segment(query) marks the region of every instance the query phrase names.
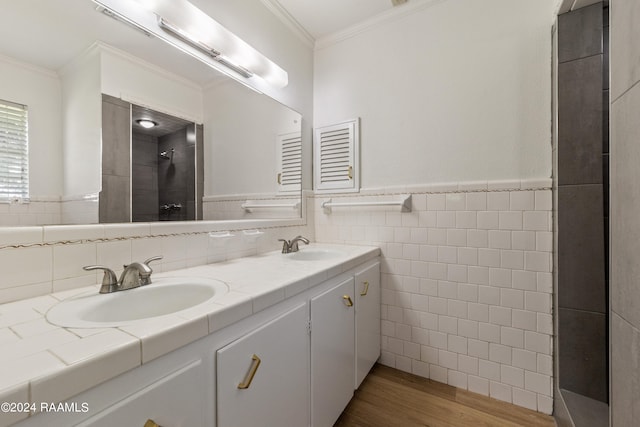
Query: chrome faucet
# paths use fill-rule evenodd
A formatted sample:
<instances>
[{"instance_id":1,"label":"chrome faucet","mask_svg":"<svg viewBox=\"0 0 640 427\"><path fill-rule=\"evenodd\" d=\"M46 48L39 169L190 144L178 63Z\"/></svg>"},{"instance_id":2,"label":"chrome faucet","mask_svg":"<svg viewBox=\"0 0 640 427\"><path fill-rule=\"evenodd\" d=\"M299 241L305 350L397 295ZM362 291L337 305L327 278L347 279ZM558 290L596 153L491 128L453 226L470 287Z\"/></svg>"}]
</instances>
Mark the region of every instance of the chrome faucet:
<instances>
[{"instance_id":1,"label":"chrome faucet","mask_svg":"<svg viewBox=\"0 0 640 427\"><path fill-rule=\"evenodd\" d=\"M115 272L107 267L98 265L86 266L82 267L85 271L98 270L103 270L104 272L102 283L99 293L109 293L126 290L150 284L151 282L151 275L153 271L149 265L150 262L162 259L162 256L157 256L146 260L142 263L136 262L124 266L124 269L118 281Z\"/></svg>"},{"instance_id":2,"label":"chrome faucet","mask_svg":"<svg viewBox=\"0 0 640 427\"><path fill-rule=\"evenodd\" d=\"M311 242L305 237L299 235L290 241L283 239L278 239L278 241L282 241L283 243L282 253L285 254L299 251L298 243L300 241L307 245Z\"/></svg>"}]
</instances>

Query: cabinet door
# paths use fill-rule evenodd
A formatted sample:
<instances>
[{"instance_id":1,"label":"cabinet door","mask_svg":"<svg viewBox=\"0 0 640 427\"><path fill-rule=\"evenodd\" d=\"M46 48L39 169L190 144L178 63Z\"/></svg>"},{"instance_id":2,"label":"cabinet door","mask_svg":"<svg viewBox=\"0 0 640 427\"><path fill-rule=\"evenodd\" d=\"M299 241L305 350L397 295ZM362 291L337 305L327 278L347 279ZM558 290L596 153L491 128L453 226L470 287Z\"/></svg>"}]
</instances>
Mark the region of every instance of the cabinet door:
<instances>
[{"instance_id":1,"label":"cabinet door","mask_svg":"<svg viewBox=\"0 0 640 427\"><path fill-rule=\"evenodd\" d=\"M354 281L352 277L311 300L311 387L312 401L311 405L312 427L328 427L333 425L344 409L353 395L355 370L354 361L354 309L353 304L354 292Z\"/></svg>"},{"instance_id":2,"label":"cabinet door","mask_svg":"<svg viewBox=\"0 0 640 427\"><path fill-rule=\"evenodd\" d=\"M202 361L197 360L133 394L77 425L81 426L102 427L124 426L133 427L143 427L148 419L164 427L206 427L204 411L206 406L213 403L203 402L205 376Z\"/></svg>"},{"instance_id":3,"label":"cabinet door","mask_svg":"<svg viewBox=\"0 0 640 427\"><path fill-rule=\"evenodd\" d=\"M377 263L355 274L356 314L356 377L355 388L358 388L372 367L380 356L381 325L380 318L380 272L379 268L380 264Z\"/></svg>"},{"instance_id":4,"label":"cabinet door","mask_svg":"<svg viewBox=\"0 0 640 427\"><path fill-rule=\"evenodd\" d=\"M309 374L308 305L304 303L290 311L217 351L216 371L217 375L217 407L218 427L231 427L250 426L261 427L306 426L309 422Z\"/></svg>"}]
</instances>

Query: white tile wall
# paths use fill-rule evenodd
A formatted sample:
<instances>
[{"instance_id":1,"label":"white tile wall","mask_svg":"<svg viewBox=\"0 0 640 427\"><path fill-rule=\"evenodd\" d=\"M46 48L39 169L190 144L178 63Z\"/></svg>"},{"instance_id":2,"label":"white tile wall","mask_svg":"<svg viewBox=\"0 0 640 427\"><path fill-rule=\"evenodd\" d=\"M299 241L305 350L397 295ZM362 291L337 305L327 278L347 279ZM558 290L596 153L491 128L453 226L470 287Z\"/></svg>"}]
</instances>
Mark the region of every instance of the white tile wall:
<instances>
[{"instance_id":1,"label":"white tile wall","mask_svg":"<svg viewBox=\"0 0 640 427\"><path fill-rule=\"evenodd\" d=\"M450 183L438 185L412 186L412 211L403 213L387 208L337 208L327 215L320 206L329 196L316 196L314 207L316 240L320 242L379 245L382 250L382 363L409 372L549 414L552 409L552 293L551 280L552 259L551 180L475 183ZM330 196L337 201L394 200L403 192L390 189L364 190L360 195Z\"/></svg>"}]
</instances>

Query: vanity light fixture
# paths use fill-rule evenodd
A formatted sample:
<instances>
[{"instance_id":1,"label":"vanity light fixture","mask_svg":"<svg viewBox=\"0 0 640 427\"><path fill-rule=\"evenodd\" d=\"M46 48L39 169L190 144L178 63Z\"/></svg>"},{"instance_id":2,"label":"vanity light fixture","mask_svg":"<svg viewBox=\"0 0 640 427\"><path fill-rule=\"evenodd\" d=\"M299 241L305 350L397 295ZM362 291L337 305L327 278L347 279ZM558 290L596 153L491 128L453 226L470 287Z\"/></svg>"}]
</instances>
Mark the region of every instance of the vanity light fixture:
<instances>
[{"instance_id":1,"label":"vanity light fixture","mask_svg":"<svg viewBox=\"0 0 640 427\"><path fill-rule=\"evenodd\" d=\"M154 127L158 125L157 123L151 120L145 119L139 119L135 121L141 126L146 129L149 129Z\"/></svg>"},{"instance_id":2,"label":"vanity light fixture","mask_svg":"<svg viewBox=\"0 0 640 427\"><path fill-rule=\"evenodd\" d=\"M158 17L158 25L163 29L171 33L193 47L200 50L215 60L236 72L246 78L251 78L254 74L249 70L239 65L235 64L223 56L220 52L215 49L210 47L204 43L195 39L194 37L171 23L162 17Z\"/></svg>"},{"instance_id":3,"label":"vanity light fixture","mask_svg":"<svg viewBox=\"0 0 640 427\"><path fill-rule=\"evenodd\" d=\"M115 16L146 31L191 56L259 93L265 89L269 92L272 88L281 89L288 85L288 73L239 37L234 34L188 0L92 0Z\"/></svg>"}]
</instances>

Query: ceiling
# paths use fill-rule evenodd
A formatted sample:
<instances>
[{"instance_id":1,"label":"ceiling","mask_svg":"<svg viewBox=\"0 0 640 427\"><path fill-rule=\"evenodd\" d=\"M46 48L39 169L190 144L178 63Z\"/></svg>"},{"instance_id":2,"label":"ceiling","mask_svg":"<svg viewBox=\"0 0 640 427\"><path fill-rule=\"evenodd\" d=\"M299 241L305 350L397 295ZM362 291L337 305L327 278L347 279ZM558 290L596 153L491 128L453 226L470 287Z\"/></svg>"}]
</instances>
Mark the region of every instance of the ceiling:
<instances>
[{"instance_id":1,"label":"ceiling","mask_svg":"<svg viewBox=\"0 0 640 427\"><path fill-rule=\"evenodd\" d=\"M287 11L315 40L357 24L393 8L392 0L265 0L273 4L279 5Z\"/></svg>"},{"instance_id":2,"label":"ceiling","mask_svg":"<svg viewBox=\"0 0 640 427\"><path fill-rule=\"evenodd\" d=\"M97 40L184 77L197 84L206 85L222 76L200 62L187 57L176 49L168 49L164 42L154 37L146 37L140 32L97 12L95 3L88 0L0 0L0 54L51 70L59 70L73 59L78 57ZM266 4L274 5L295 20L316 40L389 11L393 6L393 0L260 0ZM185 61L189 61L189 66L185 67ZM416 3L423 0L409 0Z\"/></svg>"}]
</instances>

